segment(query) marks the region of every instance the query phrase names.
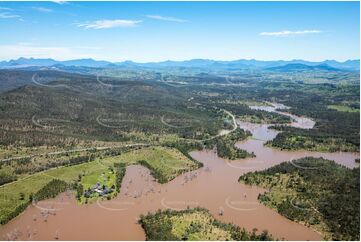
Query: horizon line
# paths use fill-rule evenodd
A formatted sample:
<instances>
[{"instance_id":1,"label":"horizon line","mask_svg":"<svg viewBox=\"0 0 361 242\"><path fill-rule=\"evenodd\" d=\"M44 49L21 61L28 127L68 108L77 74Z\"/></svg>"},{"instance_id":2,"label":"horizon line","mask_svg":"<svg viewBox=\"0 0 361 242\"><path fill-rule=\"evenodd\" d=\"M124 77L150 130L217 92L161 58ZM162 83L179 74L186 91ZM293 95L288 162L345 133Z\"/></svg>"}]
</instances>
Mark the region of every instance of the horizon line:
<instances>
[{"instance_id":1,"label":"horizon line","mask_svg":"<svg viewBox=\"0 0 361 242\"><path fill-rule=\"evenodd\" d=\"M43 60L47 59L52 60L59 62L71 61L78 60L86 60L101 61L113 63L131 62L141 64L153 63L172 62L182 62L194 60L202 60L215 61L230 62L242 60L251 61L260 61L264 62L281 61L299 61L316 62L335 61L339 62L356 61L360 61L360 58L352 59L353 58L343 59L345 60L331 59L315 60L299 59L295 58L291 59L278 59L266 60L251 58L250 59L246 58L242 58L229 60L221 59L197 58L196 58L177 60L168 59L156 61L136 61L128 59L124 60L117 61L113 61L104 59L86 58L78 58L72 59L60 60L50 57L39 58L33 57L16 57L18 58L4 59L0 59L0 62L6 62L15 61L22 58L25 59L33 59L37 60L41 59Z\"/></svg>"}]
</instances>

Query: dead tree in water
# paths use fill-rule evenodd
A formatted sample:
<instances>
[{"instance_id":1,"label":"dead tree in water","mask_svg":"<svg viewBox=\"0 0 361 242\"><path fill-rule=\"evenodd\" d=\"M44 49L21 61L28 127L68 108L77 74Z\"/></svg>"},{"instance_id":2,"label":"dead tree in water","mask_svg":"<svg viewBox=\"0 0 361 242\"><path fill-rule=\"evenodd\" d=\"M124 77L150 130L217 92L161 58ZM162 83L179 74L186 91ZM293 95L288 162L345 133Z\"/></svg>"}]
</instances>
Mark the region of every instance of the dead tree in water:
<instances>
[{"instance_id":1,"label":"dead tree in water","mask_svg":"<svg viewBox=\"0 0 361 242\"><path fill-rule=\"evenodd\" d=\"M32 236L30 226L27 226L27 230L26 228L28 240L31 240Z\"/></svg>"},{"instance_id":2,"label":"dead tree in water","mask_svg":"<svg viewBox=\"0 0 361 242\"><path fill-rule=\"evenodd\" d=\"M223 207L220 207L219 210L219 215L222 216L223 216L224 212L224 211Z\"/></svg>"},{"instance_id":3,"label":"dead tree in water","mask_svg":"<svg viewBox=\"0 0 361 242\"><path fill-rule=\"evenodd\" d=\"M56 230L54 237L55 240L59 240L59 230L60 229Z\"/></svg>"},{"instance_id":4,"label":"dead tree in water","mask_svg":"<svg viewBox=\"0 0 361 242\"><path fill-rule=\"evenodd\" d=\"M48 212L46 212L42 214L43 218L43 221L46 222L47 222L48 216Z\"/></svg>"}]
</instances>

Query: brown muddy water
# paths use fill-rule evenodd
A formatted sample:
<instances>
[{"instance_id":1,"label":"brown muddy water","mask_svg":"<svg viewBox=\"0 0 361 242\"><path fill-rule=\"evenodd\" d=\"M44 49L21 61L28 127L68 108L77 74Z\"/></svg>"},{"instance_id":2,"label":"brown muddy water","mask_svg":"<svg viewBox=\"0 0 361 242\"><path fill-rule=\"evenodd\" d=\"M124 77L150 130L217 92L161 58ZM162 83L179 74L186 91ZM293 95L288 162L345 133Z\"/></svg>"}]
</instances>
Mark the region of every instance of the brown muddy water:
<instances>
[{"instance_id":1,"label":"brown muddy water","mask_svg":"<svg viewBox=\"0 0 361 242\"><path fill-rule=\"evenodd\" d=\"M45 200L30 206L19 216L0 228L0 239L45 240L145 240L144 230L136 223L140 215L166 208L179 210L188 207L205 207L218 219L225 222L230 222L250 230L256 228L260 231L266 229L276 238L290 240L321 240L322 238L318 233L304 226L291 221L259 203L257 199L259 193L266 190L253 186L248 186L238 183L239 176L247 172L261 170L283 162L307 156L322 157L333 160L348 167L356 167L355 158L359 157L359 153L326 153L302 151L290 152L277 150L263 146L264 142L273 138L277 135L277 131L269 130L267 125L238 122L239 127L252 131L253 137L239 143L235 146L255 153L256 157L235 161L228 161L217 157L216 151L208 150L190 152L193 158L203 163L204 167L198 170L186 173L166 184L159 184L155 182L148 169L137 165L129 166L123 179L121 192L115 199L108 201L100 201L85 205L78 205L70 192L61 194L54 199ZM291 115L295 121L290 125L306 128L312 128L314 124L312 120ZM223 210L223 216L219 215L219 210ZM308 167L298 167L303 170ZM297 167L297 163L292 163Z\"/></svg>"}]
</instances>

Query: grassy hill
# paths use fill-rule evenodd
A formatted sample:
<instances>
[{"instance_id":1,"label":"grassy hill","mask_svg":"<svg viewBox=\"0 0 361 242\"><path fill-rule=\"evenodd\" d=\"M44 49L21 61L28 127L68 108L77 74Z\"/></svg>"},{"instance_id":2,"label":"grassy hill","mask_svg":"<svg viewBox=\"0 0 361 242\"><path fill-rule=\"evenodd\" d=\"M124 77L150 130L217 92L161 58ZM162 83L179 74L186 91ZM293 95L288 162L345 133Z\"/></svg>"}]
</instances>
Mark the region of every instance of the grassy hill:
<instances>
[{"instance_id":1,"label":"grassy hill","mask_svg":"<svg viewBox=\"0 0 361 242\"><path fill-rule=\"evenodd\" d=\"M142 215L139 221L146 233L146 240L172 240L196 240L200 241L209 240L224 240L222 241L234 240L238 241L243 240L272 240L272 237L265 231L261 234L257 234L254 232L248 232L232 224L226 224L214 219L212 215L205 209L200 208L190 209L180 211L175 211L171 210L159 211L153 214Z\"/></svg>"}]
</instances>

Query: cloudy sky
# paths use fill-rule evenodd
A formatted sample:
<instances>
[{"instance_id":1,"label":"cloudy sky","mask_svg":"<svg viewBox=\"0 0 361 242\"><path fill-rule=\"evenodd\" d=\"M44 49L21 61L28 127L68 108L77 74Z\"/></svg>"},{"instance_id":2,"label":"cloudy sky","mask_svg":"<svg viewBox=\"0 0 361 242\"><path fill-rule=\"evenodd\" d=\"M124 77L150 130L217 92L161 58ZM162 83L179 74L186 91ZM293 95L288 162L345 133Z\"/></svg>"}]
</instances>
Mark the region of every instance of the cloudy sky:
<instances>
[{"instance_id":1,"label":"cloudy sky","mask_svg":"<svg viewBox=\"0 0 361 242\"><path fill-rule=\"evenodd\" d=\"M0 2L0 61L21 57L50 58L61 60L80 58L90 58L114 61L132 60L140 62L202 58L222 60L247 59L272 60L302 59L316 61L328 59L334 59L342 61L349 59L359 59L360 12L358 2L208 2L105 2L56 2Z\"/></svg>"}]
</instances>

